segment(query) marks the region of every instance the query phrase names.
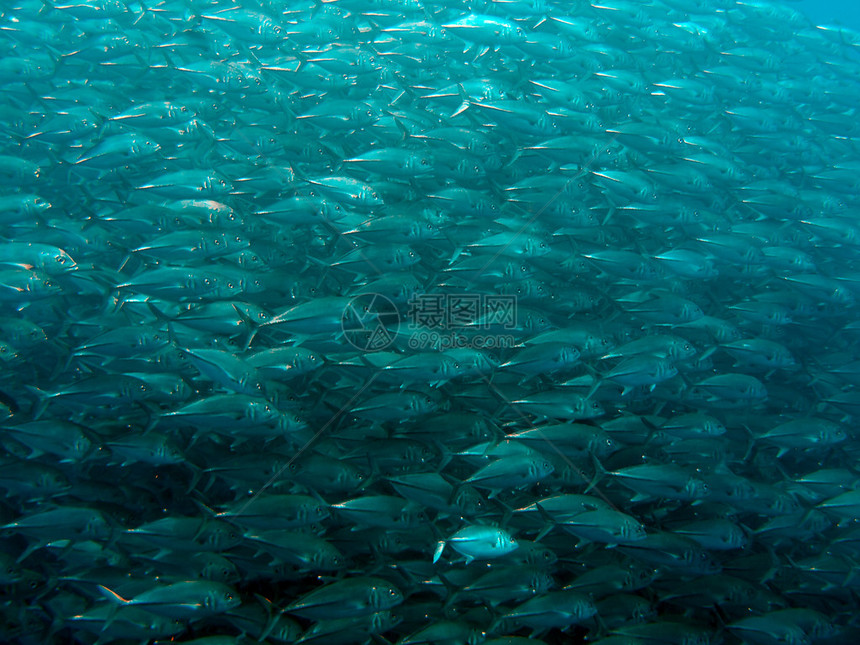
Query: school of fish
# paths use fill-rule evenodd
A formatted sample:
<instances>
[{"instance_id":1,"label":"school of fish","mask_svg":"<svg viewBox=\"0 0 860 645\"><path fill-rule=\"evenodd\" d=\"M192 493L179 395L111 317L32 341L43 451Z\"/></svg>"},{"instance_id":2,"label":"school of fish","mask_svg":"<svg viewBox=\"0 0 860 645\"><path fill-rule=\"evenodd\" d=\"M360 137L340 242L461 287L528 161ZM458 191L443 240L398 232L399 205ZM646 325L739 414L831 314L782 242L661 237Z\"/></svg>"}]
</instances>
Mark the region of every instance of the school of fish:
<instances>
[{"instance_id":1,"label":"school of fish","mask_svg":"<svg viewBox=\"0 0 860 645\"><path fill-rule=\"evenodd\" d=\"M591 643L603 645L803 645L860 643L860 435L860 254L860 33L836 26L817 27L783 1L759 0L11 0L0 5L0 491L0 641L7 643L250 643L440 645Z\"/></svg>"}]
</instances>

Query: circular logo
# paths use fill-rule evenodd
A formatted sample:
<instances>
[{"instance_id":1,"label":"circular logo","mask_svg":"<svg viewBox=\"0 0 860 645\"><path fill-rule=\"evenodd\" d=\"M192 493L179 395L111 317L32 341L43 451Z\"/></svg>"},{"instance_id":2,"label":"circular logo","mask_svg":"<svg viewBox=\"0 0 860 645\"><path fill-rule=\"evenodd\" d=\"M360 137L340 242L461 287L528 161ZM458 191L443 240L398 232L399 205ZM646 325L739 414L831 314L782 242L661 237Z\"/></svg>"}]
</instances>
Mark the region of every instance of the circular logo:
<instances>
[{"instance_id":1,"label":"circular logo","mask_svg":"<svg viewBox=\"0 0 860 645\"><path fill-rule=\"evenodd\" d=\"M399 328L400 318L398 311L394 303L383 295L371 293L359 295L351 299L345 308L341 318L342 330L347 341L357 349L364 351L378 351L384 349L392 344Z\"/></svg>"}]
</instances>

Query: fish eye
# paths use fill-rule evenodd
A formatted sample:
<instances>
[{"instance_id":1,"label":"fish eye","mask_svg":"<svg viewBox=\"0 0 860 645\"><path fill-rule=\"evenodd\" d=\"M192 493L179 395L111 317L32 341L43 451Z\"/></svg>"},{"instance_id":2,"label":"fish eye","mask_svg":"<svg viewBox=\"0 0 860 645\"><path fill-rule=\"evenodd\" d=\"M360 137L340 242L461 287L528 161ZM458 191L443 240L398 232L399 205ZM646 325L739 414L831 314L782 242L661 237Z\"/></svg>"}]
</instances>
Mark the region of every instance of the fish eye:
<instances>
[{"instance_id":1,"label":"fish eye","mask_svg":"<svg viewBox=\"0 0 860 645\"><path fill-rule=\"evenodd\" d=\"M394 597L398 596L397 595L397 593L394 589L390 589L389 592L389 596ZM400 541L398 537L396 541Z\"/></svg>"}]
</instances>

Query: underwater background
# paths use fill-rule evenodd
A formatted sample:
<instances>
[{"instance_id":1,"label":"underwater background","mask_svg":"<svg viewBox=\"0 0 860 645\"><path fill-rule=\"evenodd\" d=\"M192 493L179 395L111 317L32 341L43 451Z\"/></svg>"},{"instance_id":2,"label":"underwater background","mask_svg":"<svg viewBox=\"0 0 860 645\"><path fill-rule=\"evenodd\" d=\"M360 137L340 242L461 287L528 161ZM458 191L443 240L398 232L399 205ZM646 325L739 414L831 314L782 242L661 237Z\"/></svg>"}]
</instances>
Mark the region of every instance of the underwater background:
<instances>
[{"instance_id":1,"label":"underwater background","mask_svg":"<svg viewBox=\"0 0 860 645\"><path fill-rule=\"evenodd\" d=\"M812 0L800 0L795 6L817 24L840 24L853 29L860 27L860 6L856 3L849 0L830 0L826 2L816 2Z\"/></svg>"},{"instance_id":2,"label":"underwater background","mask_svg":"<svg viewBox=\"0 0 860 645\"><path fill-rule=\"evenodd\" d=\"M860 35L855 4L734 0L10 0L0 3L0 569L0 640L4 643L236 643L502 645L589 643L604 645L858 644L860 337L860 119Z\"/></svg>"}]
</instances>

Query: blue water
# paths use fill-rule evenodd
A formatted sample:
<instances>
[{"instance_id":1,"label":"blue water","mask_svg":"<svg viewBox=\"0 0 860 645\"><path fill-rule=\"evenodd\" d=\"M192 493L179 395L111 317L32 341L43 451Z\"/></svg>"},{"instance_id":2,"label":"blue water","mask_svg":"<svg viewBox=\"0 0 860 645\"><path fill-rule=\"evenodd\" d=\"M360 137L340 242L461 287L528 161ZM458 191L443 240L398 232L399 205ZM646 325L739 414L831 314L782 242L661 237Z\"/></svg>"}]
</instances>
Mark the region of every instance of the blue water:
<instances>
[{"instance_id":1,"label":"blue water","mask_svg":"<svg viewBox=\"0 0 860 645\"><path fill-rule=\"evenodd\" d=\"M839 24L856 29L860 29L860 0L803 0L799 2L791 2L797 9L809 16L811 20L817 24Z\"/></svg>"}]
</instances>

